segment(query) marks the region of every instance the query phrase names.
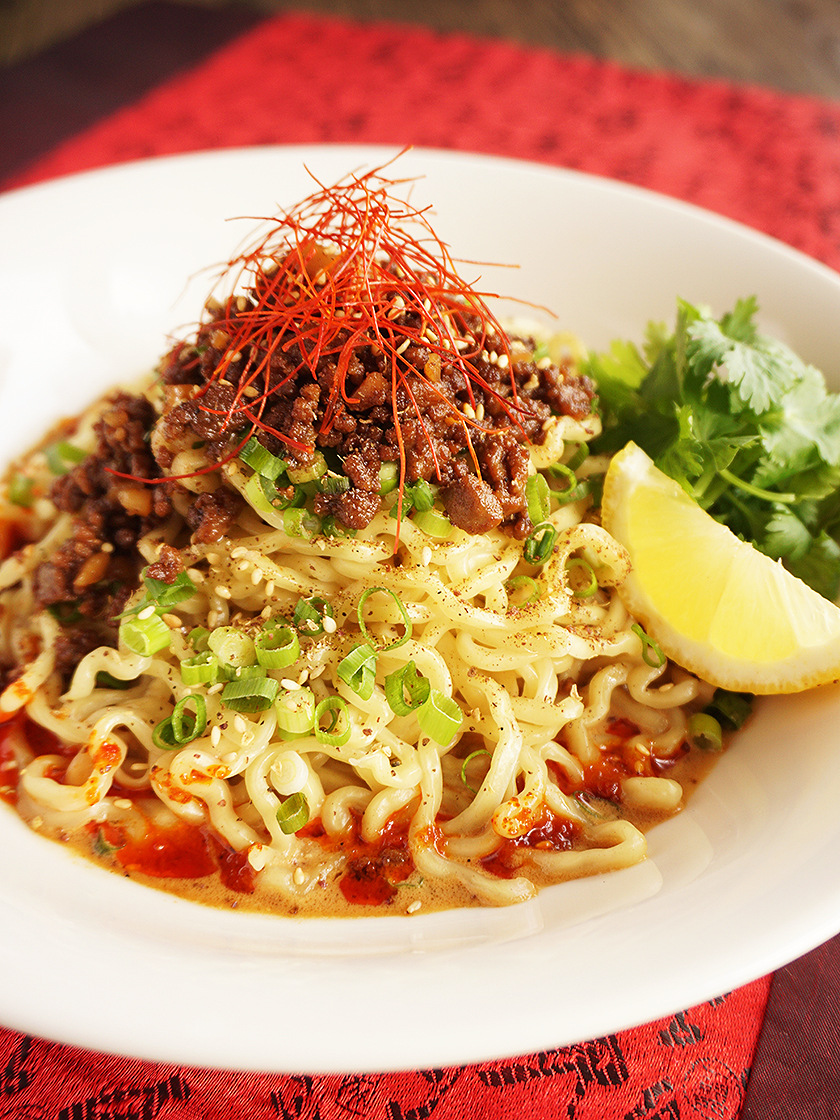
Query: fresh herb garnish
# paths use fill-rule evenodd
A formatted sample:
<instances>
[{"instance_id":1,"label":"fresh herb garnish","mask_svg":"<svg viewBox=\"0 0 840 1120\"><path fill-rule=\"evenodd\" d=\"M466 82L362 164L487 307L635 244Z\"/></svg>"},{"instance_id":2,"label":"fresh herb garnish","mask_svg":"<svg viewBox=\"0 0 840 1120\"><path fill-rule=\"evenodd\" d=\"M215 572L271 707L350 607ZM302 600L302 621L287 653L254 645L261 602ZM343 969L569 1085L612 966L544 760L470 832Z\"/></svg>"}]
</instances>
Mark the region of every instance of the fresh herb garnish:
<instances>
[{"instance_id":1,"label":"fresh herb garnish","mask_svg":"<svg viewBox=\"0 0 840 1120\"><path fill-rule=\"evenodd\" d=\"M822 375L783 344L759 332L755 322L757 303L751 298L737 302L733 310L716 320L709 311L679 300L676 327L671 335L661 325L649 324L643 349L617 341L608 352L590 357L586 371L596 382L605 431L591 446L595 452L615 452L633 439L710 514L828 598L835 599L840 589L840 395L828 393Z\"/></svg>"}]
</instances>

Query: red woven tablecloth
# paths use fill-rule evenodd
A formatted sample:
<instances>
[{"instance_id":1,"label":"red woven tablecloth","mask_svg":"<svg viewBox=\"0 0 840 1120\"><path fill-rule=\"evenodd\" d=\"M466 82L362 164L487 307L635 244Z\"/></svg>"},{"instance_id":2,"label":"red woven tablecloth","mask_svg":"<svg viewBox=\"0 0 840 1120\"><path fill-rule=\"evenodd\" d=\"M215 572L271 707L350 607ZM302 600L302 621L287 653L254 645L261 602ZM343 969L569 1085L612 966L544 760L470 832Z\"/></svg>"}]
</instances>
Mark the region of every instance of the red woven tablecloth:
<instances>
[{"instance_id":1,"label":"red woven tablecloth","mask_svg":"<svg viewBox=\"0 0 840 1120\"><path fill-rule=\"evenodd\" d=\"M291 14L270 19L192 69L74 138L7 183L7 187L119 161L205 148L266 143L365 142L464 149L547 162L626 180L692 201L761 229L840 268L840 106L812 98L666 75L636 72L605 62L463 35L443 35L415 27L369 24ZM24 1120L227 1120L264 1118L410 1120L499 1117L577 1120L747 1120L828 1116L826 1101L788 1100L784 1088L792 1076L783 1046L775 1046L771 1063L779 1090L762 1093L760 1105L744 1104L750 1067L771 981L766 978L667 1020L563 1049L480 1066L377 1076L333 1077L229 1074L106 1057L0 1029L0 1116ZM815 1086L837 1073L830 1060L837 1030L822 1023L817 1044L827 1055ZM803 1024L808 1007L798 1006L796 1023ZM786 1009L773 1011L777 1031Z\"/></svg>"}]
</instances>

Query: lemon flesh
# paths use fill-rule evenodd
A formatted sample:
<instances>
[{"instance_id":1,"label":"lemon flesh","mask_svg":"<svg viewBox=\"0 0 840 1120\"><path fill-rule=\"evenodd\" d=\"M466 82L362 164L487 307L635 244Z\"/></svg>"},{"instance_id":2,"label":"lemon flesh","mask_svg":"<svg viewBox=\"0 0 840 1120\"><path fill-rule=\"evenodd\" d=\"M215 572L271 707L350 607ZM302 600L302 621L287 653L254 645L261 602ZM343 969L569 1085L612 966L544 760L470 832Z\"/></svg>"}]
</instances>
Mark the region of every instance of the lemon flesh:
<instances>
[{"instance_id":1,"label":"lemon flesh","mask_svg":"<svg viewBox=\"0 0 840 1120\"><path fill-rule=\"evenodd\" d=\"M613 458L606 474L602 506L602 526L628 551L633 571L618 591L623 603L672 660L720 688L764 694L795 692L840 679L840 610L770 558L743 541L701 509L674 480L663 474L637 445L631 443Z\"/></svg>"}]
</instances>

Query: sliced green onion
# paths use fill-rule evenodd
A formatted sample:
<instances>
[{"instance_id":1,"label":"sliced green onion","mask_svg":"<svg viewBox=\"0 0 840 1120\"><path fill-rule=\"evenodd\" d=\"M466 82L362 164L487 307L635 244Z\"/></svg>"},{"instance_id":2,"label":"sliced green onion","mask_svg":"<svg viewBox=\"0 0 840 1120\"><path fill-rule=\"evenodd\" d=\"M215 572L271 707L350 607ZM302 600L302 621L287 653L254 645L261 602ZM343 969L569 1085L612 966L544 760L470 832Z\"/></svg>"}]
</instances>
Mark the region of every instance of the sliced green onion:
<instances>
[{"instance_id":1,"label":"sliced green onion","mask_svg":"<svg viewBox=\"0 0 840 1120\"><path fill-rule=\"evenodd\" d=\"M428 699L430 692L429 680L417 671L415 662L411 660L385 677L384 689L387 702L396 715L405 716L416 710Z\"/></svg>"},{"instance_id":2,"label":"sliced green onion","mask_svg":"<svg viewBox=\"0 0 840 1120\"><path fill-rule=\"evenodd\" d=\"M293 664L300 658L300 645L297 632L289 626L273 624L265 626L256 637L254 643L257 662L262 666L268 669L281 669Z\"/></svg>"},{"instance_id":3,"label":"sliced green onion","mask_svg":"<svg viewBox=\"0 0 840 1120\"><path fill-rule=\"evenodd\" d=\"M158 609L167 610L188 599L197 592L195 585L186 572L180 571L172 583L144 576L144 582L149 597L155 604Z\"/></svg>"},{"instance_id":4,"label":"sliced green onion","mask_svg":"<svg viewBox=\"0 0 840 1120\"><path fill-rule=\"evenodd\" d=\"M740 728L751 713L754 699L751 694L730 691L723 689L717 689L712 697L712 701L706 711L722 723L735 730Z\"/></svg>"},{"instance_id":5,"label":"sliced green onion","mask_svg":"<svg viewBox=\"0 0 840 1120\"><path fill-rule=\"evenodd\" d=\"M467 768L470 761L479 756L489 756L490 752L486 749L481 748L471 752L464 760L461 770L461 781L471 792L476 793L476 789L469 784L467 780Z\"/></svg>"},{"instance_id":6,"label":"sliced green onion","mask_svg":"<svg viewBox=\"0 0 840 1120\"><path fill-rule=\"evenodd\" d=\"M587 443L582 441L577 444L574 451L565 464L568 470L574 472L581 466L588 456L589 452L589 447Z\"/></svg>"},{"instance_id":7,"label":"sliced green onion","mask_svg":"<svg viewBox=\"0 0 840 1120\"><path fill-rule=\"evenodd\" d=\"M550 513L551 492L546 479L543 475L538 473L529 477L526 482L525 495L528 515L531 521L535 525L545 522Z\"/></svg>"},{"instance_id":8,"label":"sliced green onion","mask_svg":"<svg viewBox=\"0 0 840 1120\"><path fill-rule=\"evenodd\" d=\"M66 441L59 441L43 449L51 473L58 475L65 475L72 466L85 460L88 456L87 452Z\"/></svg>"},{"instance_id":9,"label":"sliced green onion","mask_svg":"<svg viewBox=\"0 0 840 1120\"><path fill-rule=\"evenodd\" d=\"M301 598L296 605L292 621L297 629L307 636L314 636L324 632L324 618L334 618L332 607L323 599L316 596L308 598Z\"/></svg>"},{"instance_id":10,"label":"sliced green onion","mask_svg":"<svg viewBox=\"0 0 840 1120\"><path fill-rule=\"evenodd\" d=\"M528 596L522 603L522 605L539 600L540 595L540 588L538 583L532 576L521 575L520 576L512 577L505 581L504 586L508 593L509 601L518 590L528 587L531 592Z\"/></svg>"},{"instance_id":11,"label":"sliced green onion","mask_svg":"<svg viewBox=\"0 0 840 1120\"><path fill-rule=\"evenodd\" d=\"M188 686L215 683L219 675L220 667L218 659L214 653L208 649L197 654L181 662L180 669L182 682Z\"/></svg>"},{"instance_id":12,"label":"sliced green onion","mask_svg":"<svg viewBox=\"0 0 840 1120\"><path fill-rule=\"evenodd\" d=\"M95 687L106 689L125 690L134 686L136 679L126 679L118 678L106 671L102 670L96 673L95 683Z\"/></svg>"},{"instance_id":13,"label":"sliced green onion","mask_svg":"<svg viewBox=\"0 0 840 1120\"><path fill-rule=\"evenodd\" d=\"M691 745L705 751L720 751L723 747L723 735L720 723L712 716L705 712L693 713L689 718L687 726L688 737Z\"/></svg>"},{"instance_id":14,"label":"sliced green onion","mask_svg":"<svg viewBox=\"0 0 840 1120\"><path fill-rule=\"evenodd\" d=\"M276 818L281 831L287 835L292 835L307 824L309 820L309 808L306 799L302 793L298 792L289 796L282 802L277 811Z\"/></svg>"},{"instance_id":15,"label":"sliced green onion","mask_svg":"<svg viewBox=\"0 0 840 1120\"><path fill-rule=\"evenodd\" d=\"M297 737L307 734L314 727L316 704L314 695L310 689L301 688L293 690L285 691L279 695L275 705L277 717L277 725L284 738Z\"/></svg>"},{"instance_id":16,"label":"sliced green onion","mask_svg":"<svg viewBox=\"0 0 840 1120\"><path fill-rule=\"evenodd\" d=\"M300 484L316 480L322 477L328 471L328 465L322 452L316 451L310 464L299 468L287 467L287 475L290 481L294 484Z\"/></svg>"},{"instance_id":17,"label":"sliced green onion","mask_svg":"<svg viewBox=\"0 0 840 1120\"><path fill-rule=\"evenodd\" d=\"M445 746L450 743L462 724L463 714L456 700L435 689L431 689L428 698L417 710L418 721L424 734L439 744Z\"/></svg>"},{"instance_id":18,"label":"sliced green onion","mask_svg":"<svg viewBox=\"0 0 840 1120\"><path fill-rule=\"evenodd\" d=\"M397 464L392 462L382 463L379 472L380 487L379 492L380 496L384 496L396 489L399 480L399 476Z\"/></svg>"},{"instance_id":19,"label":"sliced green onion","mask_svg":"<svg viewBox=\"0 0 840 1120\"><path fill-rule=\"evenodd\" d=\"M188 633L188 640L193 649L197 652L206 652L209 648L208 641L211 631L204 627L195 627Z\"/></svg>"},{"instance_id":20,"label":"sliced green onion","mask_svg":"<svg viewBox=\"0 0 840 1120\"><path fill-rule=\"evenodd\" d=\"M239 459L254 470L261 477L274 481L286 470L286 462L269 452L259 441L256 437L251 437L239 453Z\"/></svg>"},{"instance_id":21,"label":"sliced green onion","mask_svg":"<svg viewBox=\"0 0 840 1120\"><path fill-rule=\"evenodd\" d=\"M422 513L432 509L435 502L435 494L433 488L427 481L420 479L412 486L412 497L414 510Z\"/></svg>"},{"instance_id":22,"label":"sliced green onion","mask_svg":"<svg viewBox=\"0 0 840 1120\"><path fill-rule=\"evenodd\" d=\"M340 679L363 700L369 699L373 692L375 683L376 661L376 653L369 645L360 643L353 646L349 652L338 665L336 671Z\"/></svg>"},{"instance_id":23,"label":"sliced green onion","mask_svg":"<svg viewBox=\"0 0 840 1120\"><path fill-rule=\"evenodd\" d=\"M347 492L351 488L351 483L348 477L330 472L326 474L320 479L319 486L321 492L327 494L334 495Z\"/></svg>"},{"instance_id":24,"label":"sliced green onion","mask_svg":"<svg viewBox=\"0 0 840 1120\"><path fill-rule=\"evenodd\" d=\"M403 645L412 637L412 624L405 607L397 595L390 589L383 587L367 588L360 598L357 609L357 617L360 629L364 638L368 645L381 651L390 651ZM401 615L405 631L403 636L387 644L380 645L368 629L363 616L363 609L369 598L376 593L382 593L390 596Z\"/></svg>"},{"instance_id":25,"label":"sliced green onion","mask_svg":"<svg viewBox=\"0 0 840 1120\"><path fill-rule=\"evenodd\" d=\"M555 529L548 522L536 526L524 543L523 556L526 561L536 566L544 564L552 553L557 534Z\"/></svg>"},{"instance_id":26,"label":"sliced green onion","mask_svg":"<svg viewBox=\"0 0 840 1120\"><path fill-rule=\"evenodd\" d=\"M216 656L219 662L223 667L230 666L237 668L253 665L257 659L255 644L250 636L232 626L225 626L213 630L208 637L208 647Z\"/></svg>"},{"instance_id":27,"label":"sliced green onion","mask_svg":"<svg viewBox=\"0 0 840 1120\"><path fill-rule=\"evenodd\" d=\"M152 736L154 744L160 749L171 750L176 749L193 741L203 734L207 725L206 701L202 695L197 694L184 697L176 704L171 715L163 720L154 728ZM195 705L195 714L187 710L189 704Z\"/></svg>"},{"instance_id":28,"label":"sliced green onion","mask_svg":"<svg viewBox=\"0 0 840 1120\"><path fill-rule=\"evenodd\" d=\"M598 582L591 564L582 557L572 557L567 560L565 567L568 572L578 571L585 577L586 583L573 589L572 594L577 598L589 598L598 591Z\"/></svg>"},{"instance_id":29,"label":"sliced green onion","mask_svg":"<svg viewBox=\"0 0 840 1120\"><path fill-rule=\"evenodd\" d=\"M221 694L221 703L233 711L252 713L269 709L275 701L280 686L276 679L269 677L248 677L232 681L226 685Z\"/></svg>"},{"instance_id":30,"label":"sliced green onion","mask_svg":"<svg viewBox=\"0 0 840 1120\"><path fill-rule=\"evenodd\" d=\"M267 496L263 484L264 480L262 476L254 474L247 481L244 488L244 496L253 509L271 524L275 524L273 519L277 517L279 505L275 505L275 501L279 502L280 496L274 483L270 483L273 493L272 497Z\"/></svg>"},{"instance_id":31,"label":"sliced green onion","mask_svg":"<svg viewBox=\"0 0 840 1120\"><path fill-rule=\"evenodd\" d=\"M351 727L345 700L341 696L332 695L321 701L315 708L314 733L316 740L323 744L333 746L344 746L350 738ZM321 728L321 722L328 714L331 720L327 727ZM344 723L341 730L336 730L340 721Z\"/></svg>"},{"instance_id":32,"label":"sliced green onion","mask_svg":"<svg viewBox=\"0 0 840 1120\"><path fill-rule=\"evenodd\" d=\"M357 530L348 527L338 520L333 515L329 514L321 518L320 532L325 536L332 538L346 538L351 539L357 536Z\"/></svg>"},{"instance_id":33,"label":"sliced green onion","mask_svg":"<svg viewBox=\"0 0 840 1120\"><path fill-rule=\"evenodd\" d=\"M446 515L435 509L414 511L412 522L422 531L431 537L439 539L449 538L453 530L453 525Z\"/></svg>"},{"instance_id":34,"label":"sliced green onion","mask_svg":"<svg viewBox=\"0 0 840 1120\"><path fill-rule=\"evenodd\" d=\"M9 502L22 508L30 508L34 502L33 488L34 484L33 479L17 471L10 479L8 489L8 498Z\"/></svg>"},{"instance_id":35,"label":"sliced green onion","mask_svg":"<svg viewBox=\"0 0 840 1120\"><path fill-rule=\"evenodd\" d=\"M251 665L245 666L222 665L220 668L222 678L229 681L250 679L258 677L263 677L267 676L267 669L257 663Z\"/></svg>"},{"instance_id":36,"label":"sliced green onion","mask_svg":"<svg viewBox=\"0 0 840 1120\"><path fill-rule=\"evenodd\" d=\"M135 616L126 617L121 620L119 630L120 641L132 652L145 657L151 656L169 647L171 639L171 630L158 614L154 613L149 616L142 618Z\"/></svg>"},{"instance_id":37,"label":"sliced green onion","mask_svg":"<svg viewBox=\"0 0 840 1120\"><path fill-rule=\"evenodd\" d=\"M299 538L310 539L320 532L321 523L319 518L302 508L288 508L283 511L283 528L287 536Z\"/></svg>"},{"instance_id":38,"label":"sliced green onion","mask_svg":"<svg viewBox=\"0 0 840 1120\"><path fill-rule=\"evenodd\" d=\"M658 668L663 667L667 659L656 641L648 636L639 623L631 625L631 631L638 636L642 644L642 658L646 664L651 667Z\"/></svg>"}]
</instances>

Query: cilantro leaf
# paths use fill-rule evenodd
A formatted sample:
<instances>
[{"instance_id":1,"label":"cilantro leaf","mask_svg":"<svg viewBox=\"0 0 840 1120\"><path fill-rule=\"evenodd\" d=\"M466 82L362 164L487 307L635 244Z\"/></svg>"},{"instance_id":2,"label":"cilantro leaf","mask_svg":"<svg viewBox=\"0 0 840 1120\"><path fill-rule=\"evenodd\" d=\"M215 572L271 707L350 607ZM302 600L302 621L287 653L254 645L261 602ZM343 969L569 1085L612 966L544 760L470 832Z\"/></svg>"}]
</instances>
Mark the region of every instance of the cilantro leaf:
<instances>
[{"instance_id":1,"label":"cilantro leaf","mask_svg":"<svg viewBox=\"0 0 840 1120\"><path fill-rule=\"evenodd\" d=\"M596 382L603 429L591 450L611 454L632 440L639 444L665 473L678 481L710 514L766 553L778 559L822 594L834 599L840 588L840 395L827 391L822 374L782 343L762 333L755 324L759 305L749 296L716 320L709 309L678 299L675 329L669 334L661 324L649 324L642 349L627 342L614 342L607 353L591 355L586 371Z\"/></svg>"}]
</instances>

